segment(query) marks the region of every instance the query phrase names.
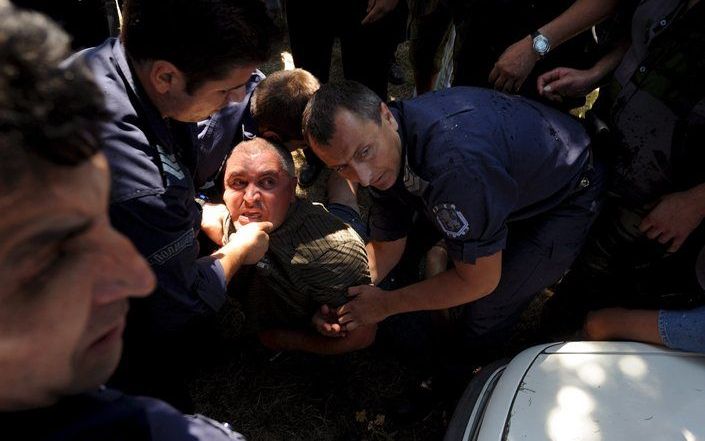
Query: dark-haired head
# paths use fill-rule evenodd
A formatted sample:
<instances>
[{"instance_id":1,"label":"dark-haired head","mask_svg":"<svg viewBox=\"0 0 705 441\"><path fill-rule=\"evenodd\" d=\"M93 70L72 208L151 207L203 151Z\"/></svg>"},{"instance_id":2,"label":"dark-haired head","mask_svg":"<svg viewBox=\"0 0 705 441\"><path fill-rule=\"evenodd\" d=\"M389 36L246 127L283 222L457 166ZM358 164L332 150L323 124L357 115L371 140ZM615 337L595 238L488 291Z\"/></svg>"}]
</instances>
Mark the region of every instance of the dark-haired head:
<instances>
[{"instance_id":1,"label":"dark-haired head","mask_svg":"<svg viewBox=\"0 0 705 441\"><path fill-rule=\"evenodd\" d=\"M93 156L99 148L98 133L99 125L106 117L102 94L90 77L90 73L77 62L67 66L61 64L69 52L69 38L65 32L41 14L23 11L10 7L0 7L0 91L0 185L5 189L18 182L21 177L38 164L47 163L64 166L75 166Z\"/></svg>"},{"instance_id":2,"label":"dark-haired head","mask_svg":"<svg viewBox=\"0 0 705 441\"><path fill-rule=\"evenodd\" d=\"M281 36L281 32L268 15L262 0L126 0L123 9L123 23L121 37L127 52L136 63L158 60L165 60L176 66L187 77L186 91L193 94L204 82L224 78L234 67L260 63L268 60Z\"/></svg>"},{"instance_id":3,"label":"dark-haired head","mask_svg":"<svg viewBox=\"0 0 705 441\"><path fill-rule=\"evenodd\" d=\"M364 120L370 120L378 124L381 122L380 105L382 101L373 91L360 83L354 81L346 80L347 81L329 83L321 87L309 102L303 114L303 130L306 136L321 144L327 144L335 131L334 121L336 114L340 109L344 109Z\"/></svg>"},{"instance_id":4,"label":"dark-haired head","mask_svg":"<svg viewBox=\"0 0 705 441\"><path fill-rule=\"evenodd\" d=\"M0 7L0 214L0 396L0 412L51 406L62 397L93 390L108 379L119 361L122 347L121 335L130 296L145 296L154 289L155 279L147 264L128 239L112 228L107 212L109 177L107 159L99 151L99 127L104 117L102 94L80 65L63 66L62 61L68 54L68 36L41 14L25 12L5 5Z\"/></svg>"},{"instance_id":5,"label":"dark-haired head","mask_svg":"<svg viewBox=\"0 0 705 441\"><path fill-rule=\"evenodd\" d=\"M345 81L340 83L329 83L321 87L308 103L303 116L303 128L306 141L320 159L328 166L350 181L384 190L391 188L398 179L401 168L401 141L398 131L398 123L390 110L375 93L366 87L353 81Z\"/></svg>"}]
</instances>

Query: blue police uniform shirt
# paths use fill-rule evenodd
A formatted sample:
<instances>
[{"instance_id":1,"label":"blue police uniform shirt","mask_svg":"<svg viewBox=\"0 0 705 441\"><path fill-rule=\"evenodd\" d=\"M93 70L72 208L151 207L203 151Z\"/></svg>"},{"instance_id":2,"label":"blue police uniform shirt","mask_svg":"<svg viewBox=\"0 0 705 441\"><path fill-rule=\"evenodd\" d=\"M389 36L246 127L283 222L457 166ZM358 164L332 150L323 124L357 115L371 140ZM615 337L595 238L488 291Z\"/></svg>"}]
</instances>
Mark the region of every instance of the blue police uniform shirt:
<instances>
[{"instance_id":1,"label":"blue police uniform shirt","mask_svg":"<svg viewBox=\"0 0 705 441\"><path fill-rule=\"evenodd\" d=\"M481 88L457 87L390 104L390 108L398 123L402 146L402 167L399 178L393 187L385 191L374 190L369 224L372 240L389 241L405 237L410 229L413 215L418 210L430 219L444 238L451 259L473 264L477 258L494 254L505 248L508 222L537 216L556 206L577 187L589 157L589 138L578 121L566 114L527 99Z\"/></svg>"},{"instance_id":2,"label":"blue police uniform shirt","mask_svg":"<svg viewBox=\"0 0 705 441\"><path fill-rule=\"evenodd\" d=\"M140 301L138 308L142 318L156 333L178 331L196 317L208 316L222 306L226 298L226 281L224 271L220 263L210 256L198 258L199 246L196 237L200 229L201 213L195 198L192 176L197 167L196 125L162 118L157 109L152 105L129 65L124 49L119 40L109 39L100 46L80 52L76 57L88 65L105 96L107 108L111 115L110 121L102 125L102 145L111 169L110 217L115 228L128 236L142 254L147 258L158 278L158 287L154 295Z\"/></svg>"},{"instance_id":3,"label":"blue police uniform shirt","mask_svg":"<svg viewBox=\"0 0 705 441\"><path fill-rule=\"evenodd\" d=\"M201 415L184 415L163 401L145 397L128 396L111 389L101 388L100 390L62 399L56 404L47 408L0 413L0 420L5 435L15 434L16 439L26 441L198 441L245 441L241 434L232 431L228 425L219 423Z\"/></svg>"}]
</instances>

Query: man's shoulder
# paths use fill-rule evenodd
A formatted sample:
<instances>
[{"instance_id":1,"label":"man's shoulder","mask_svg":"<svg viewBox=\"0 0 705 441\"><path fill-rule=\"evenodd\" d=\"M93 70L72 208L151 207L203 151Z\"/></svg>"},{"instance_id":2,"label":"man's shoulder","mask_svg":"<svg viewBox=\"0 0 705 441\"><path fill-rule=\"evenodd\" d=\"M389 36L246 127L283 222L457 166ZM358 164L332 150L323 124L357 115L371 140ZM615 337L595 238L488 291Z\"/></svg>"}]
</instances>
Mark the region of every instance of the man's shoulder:
<instances>
[{"instance_id":1,"label":"man's shoulder","mask_svg":"<svg viewBox=\"0 0 705 441\"><path fill-rule=\"evenodd\" d=\"M97 429L105 434L105 439L113 439L111 432L116 426L127 427L133 427L136 435L141 435L145 438L131 438L158 441L209 441L242 440L241 436L231 430L228 426L199 415L192 416L183 414L167 403L154 398L130 396L111 389L104 389L92 397L98 406L103 406L104 418L96 418L97 421L113 422Z\"/></svg>"},{"instance_id":2,"label":"man's shoulder","mask_svg":"<svg viewBox=\"0 0 705 441\"><path fill-rule=\"evenodd\" d=\"M86 65L95 74L97 69L115 71L114 63L110 61L113 56L113 50L116 40L115 38L109 38L97 46L84 49L77 52L70 57L67 62L72 63L78 60ZM96 82L101 79L96 78Z\"/></svg>"},{"instance_id":3,"label":"man's shoulder","mask_svg":"<svg viewBox=\"0 0 705 441\"><path fill-rule=\"evenodd\" d=\"M22 433L25 439L69 439L73 440L98 439L105 441L137 440L150 441L214 441L241 440L242 438L227 427L204 417L184 415L165 402L153 398L128 396L116 390L103 388L102 389L64 398L54 405L47 408L0 414L0 418L7 433Z\"/></svg>"},{"instance_id":4,"label":"man's shoulder","mask_svg":"<svg viewBox=\"0 0 705 441\"><path fill-rule=\"evenodd\" d=\"M79 51L66 61L70 63L81 63L87 67L93 75L94 80L100 87L105 98L106 107L113 116L117 116L129 109L134 113L134 107L130 101L128 94L129 82L132 77L127 64L124 52L116 39L110 38L98 46ZM123 72L124 68L128 72Z\"/></svg>"},{"instance_id":5,"label":"man's shoulder","mask_svg":"<svg viewBox=\"0 0 705 441\"><path fill-rule=\"evenodd\" d=\"M102 91L106 109L110 115L109 120L101 124L100 133L102 147L110 165L112 177L111 202L119 202L143 195L163 192L163 183L156 160L158 153L149 141L145 130L146 118L140 114L138 99L134 90L134 81L122 45L114 38L109 38L101 45L81 51L68 59L66 63L82 63L92 72L94 79Z\"/></svg>"},{"instance_id":6,"label":"man's shoulder","mask_svg":"<svg viewBox=\"0 0 705 441\"><path fill-rule=\"evenodd\" d=\"M345 225L339 218L329 212L326 208L324 204L304 199L297 199L294 207L289 214L284 224L288 230L294 231L302 228L306 229L313 228L315 229L323 227L325 231L327 226L336 228Z\"/></svg>"},{"instance_id":7,"label":"man's shoulder","mask_svg":"<svg viewBox=\"0 0 705 441\"><path fill-rule=\"evenodd\" d=\"M331 213L321 204L304 200L300 200L286 232L294 256L293 260L303 263L319 263L323 261L337 261L339 256L343 255L353 257L359 254L351 251L361 251L364 258L364 243L358 234L347 224Z\"/></svg>"},{"instance_id":8,"label":"man's shoulder","mask_svg":"<svg viewBox=\"0 0 705 441\"><path fill-rule=\"evenodd\" d=\"M301 227L308 231L313 237L320 236L320 238L331 244L331 246L335 246L340 242L346 242L362 243L362 239L355 232L350 226L337 216L329 212L323 204L314 202L304 201L304 211L303 209L304 218Z\"/></svg>"},{"instance_id":9,"label":"man's shoulder","mask_svg":"<svg viewBox=\"0 0 705 441\"><path fill-rule=\"evenodd\" d=\"M141 397L125 397L137 401L144 408L151 431L153 441L224 441L231 440L244 441L244 437L230 428L229 424L219 422L199 414L193 415L185 415L164 402L156 399Z\"/></svg>"}]
</instances>

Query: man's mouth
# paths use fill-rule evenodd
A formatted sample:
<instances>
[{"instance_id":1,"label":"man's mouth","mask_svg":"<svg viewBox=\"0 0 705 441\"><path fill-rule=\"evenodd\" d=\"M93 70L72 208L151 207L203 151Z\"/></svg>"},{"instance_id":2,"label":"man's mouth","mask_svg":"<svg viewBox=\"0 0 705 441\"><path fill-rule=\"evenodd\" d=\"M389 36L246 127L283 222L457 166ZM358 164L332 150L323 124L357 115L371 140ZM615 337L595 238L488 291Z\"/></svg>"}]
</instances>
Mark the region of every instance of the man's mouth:
<instances>
[{"instance_id":1,"label":"man's mouth","mask_svg":"<svg viewBox=\"0 0 705 441\"><path fill-rule=\"evenodd\" d=\"M385 173L381 173L373 182L371 182L370 186L377 188L380 188L378 187L385 182L383 182L385 174Z\"/></svg>"},{"instance_id":2,"label":"man's mouth","mask_svg":"<svg viewBox=\"0 0 705 441\"><path fill-rule=\"evenodd\" d=\"M239 219L242 224L243 221L248 222L258 222L263 220L262 212L258 211L247 211L245 212L240 213L239 217Z\"/></svg>"},{"instance_id":3,"label":"man's mouth","mask_svg":"<svg viewBox=\"0 0 705 441\"><path fill-rule=\"evenodd\" d=\"M119 321L115 323L111 326L104 332L97 337L89 346L89 350L99 349L102 347L107 346L121 339L125 326L125 317L123 316Z\"/></svg>"}]
</instances>

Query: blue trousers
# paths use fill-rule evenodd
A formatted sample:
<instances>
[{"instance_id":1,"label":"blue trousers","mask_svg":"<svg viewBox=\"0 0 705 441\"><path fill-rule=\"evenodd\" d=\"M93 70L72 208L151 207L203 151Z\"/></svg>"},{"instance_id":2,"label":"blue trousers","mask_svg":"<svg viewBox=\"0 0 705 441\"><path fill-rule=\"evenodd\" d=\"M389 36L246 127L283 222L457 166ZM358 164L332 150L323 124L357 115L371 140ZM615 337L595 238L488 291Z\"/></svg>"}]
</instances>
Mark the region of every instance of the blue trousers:
<instances>
[{"instance_id":1,"label":"blue trousers","mask_svg":"<svg viewBox=\"0 0 705 441\"><path fill-rule=\"evenodd\" d=\"M582 174L589 182L589 186L578 189L558 206L538 216L508 224L508 236L506 248L503 252L501 279L496 289L488 296L463 306L461 325L465 344L472 349L491 349L506 342L510 336L522 312L535 295L558 281L569 268L578 255L590 229L602 205L602 197L606 184L606 167L596 162Z\"/></svg>"}]
</instances>

